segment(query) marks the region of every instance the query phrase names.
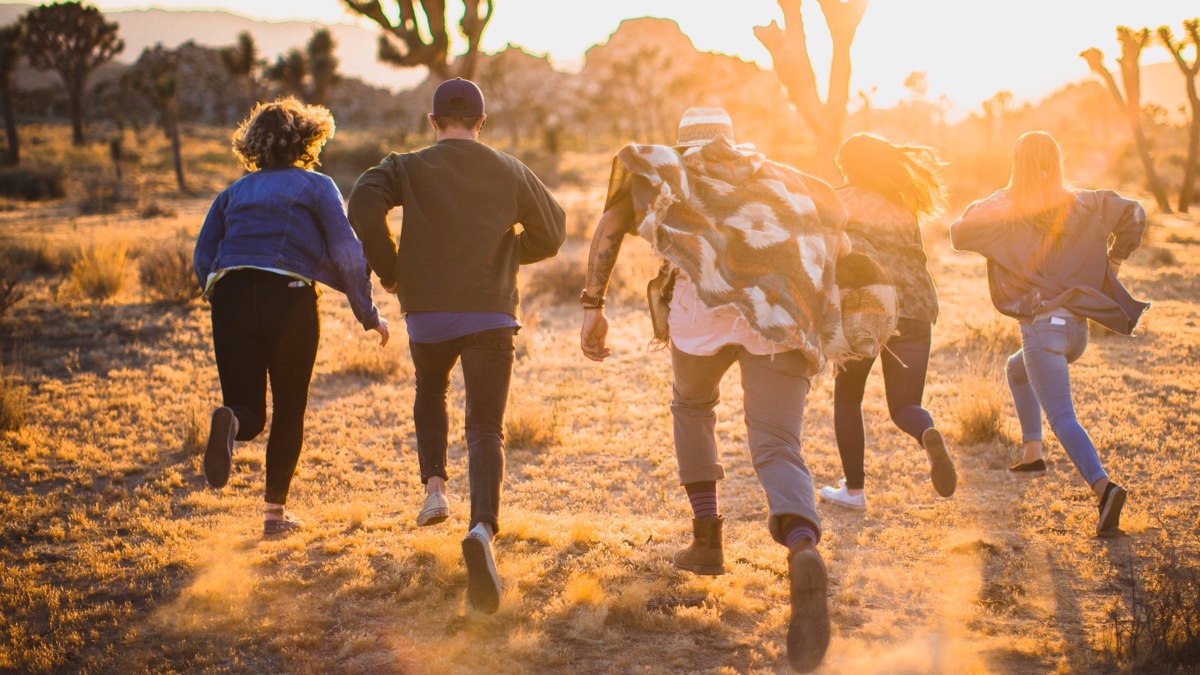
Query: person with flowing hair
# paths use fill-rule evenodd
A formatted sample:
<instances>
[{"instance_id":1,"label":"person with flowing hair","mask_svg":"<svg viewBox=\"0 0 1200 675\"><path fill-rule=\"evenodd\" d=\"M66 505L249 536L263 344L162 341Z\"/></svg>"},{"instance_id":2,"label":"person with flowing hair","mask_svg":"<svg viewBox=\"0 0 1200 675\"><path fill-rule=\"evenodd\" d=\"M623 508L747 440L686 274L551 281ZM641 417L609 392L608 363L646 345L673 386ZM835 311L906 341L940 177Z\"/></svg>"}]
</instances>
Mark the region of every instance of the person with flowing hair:
<instances>
[{"instance_id":1,"label":"person with flowing hair","mask_svg":"<svg viewBox=\"0 0 1200 675\"><path fill-rule=\"evenodd\" d=\"M952 497L957 485L957 474L945 440L922 401L931 346L932 328L939 311L936 287L929 272L919 222L940 216L946 204L942 173L943 165L934 149L922 146L894 144L878 136L861 132L844 140L835 159L847 183L836 191L847 213L847 231L855 252L866 253L885 267L896 289L898 312L897 332L885 344L880 353L888 410L895 425L925 449L933 488L941 497ZM864 358L847 362L835 378L834 425L843 474L839 487L825 486L818 491L823 501L853 510L865 510L865 437L862 404L866 385L876 358Z\"/></svg>"},{"instance_id":2,"label":"person with flowing hair","mask_svg":"<svg viewBox=\"0 0 1200 675\"><path fill-rule=\"evenodd\" d=\"M1091 438L1078 421L1072 400L1069 367L1087 348L1089 319L1121 334L1130 335L1149 304L1133 298L1117 278L1122 263L1139 247L1147 221L1141 204L1111 191L1073 188L1064 177L1062 152L1056 140L1047 132L1033 131L1021 135L1014 146L1010 181L1006 187L970 205L949 230L954 248L979 253L986 257L989 288L995 308L1019 321L1022 347L1007 360L1006 371L1022 433L1023 455L1008 471L1013 477L1034 477L1046 474L1041 418L1043 410L1055 437L1098 499L1097 535L1118 532L1120 515L1128 493L1106 473Z\"/></svg>"},{"instance_id":3,"label":"person with flowing hair","mask_svg":"<svg viewBox=\"0 0 1200 675\"><path fill-rule=\"evenodd\" d=\"M330 177L311 170L336 126L330 110L286 97L256 105L234 134L232 151L248 173L223 190L212 204L197 239L193 261L196 278L211 306L212 338L224 403L213 411L203 466L208 485L221 489L229 481L235 441L251 441L263 431L267 420L266 398L269 381L272 406L270 431L266 445L264 536L287 534L303 525L285 506L302 447L308 394L320 337L317 283L347 295L352 313L364 329L378 332L381 347L389 341L389 328L373 301L368 267L362 248L345 215L340 192Z\"/></svg>"}]
</instances>

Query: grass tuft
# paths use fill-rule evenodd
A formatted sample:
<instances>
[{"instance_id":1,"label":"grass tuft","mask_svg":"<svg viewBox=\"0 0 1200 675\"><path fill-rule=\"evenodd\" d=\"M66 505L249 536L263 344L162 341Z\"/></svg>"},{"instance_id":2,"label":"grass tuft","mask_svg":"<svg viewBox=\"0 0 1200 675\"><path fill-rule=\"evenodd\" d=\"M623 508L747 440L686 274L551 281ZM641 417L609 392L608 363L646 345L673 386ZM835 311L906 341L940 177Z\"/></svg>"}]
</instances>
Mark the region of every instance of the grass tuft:
<instances>
[{"instance_id":1,"label":"grass tuft","mask_svg":"<svg viewBox=\"0 0 1200 675\"><path fill-rule=\"evenodd\" d=\"M143 255L139 264L139 279L143 289L153 298L165 303L180 305L187 304L200 295L193 269L191 248L181 243L172 243L152 250Z\"/></svg>"},{"instance_id":2,"label":"grass tuft","mask_svg":"<svg viewBox=\"0 0 1200 675\"><path fill-rule=\"evenodd\" d=\"M4 372L0 366L0 431L17 431L23 426L28 416L29 400L26 388L18 379Z\"/></svg>"},{"instance_id":3,"label":"grass tuft","mask_svg":"<svg viewBox=\"0 0 1200 675\"><path fill-rule=\"evenodd\" d=\"M1004 425L1009 405L1008 395L998 376L989 374L973 374L965 376L960 385L960 393L953 415L959 426L958 440L962 443L973 444L990 442L1004 437ZM967 373L971 372L972 368L963 368Z\"/></svg>"},{"instance_id":4,"label":"grass tuft","mask_svg":"<svg viewBox=\"0 0 1200 675\"><path fill-rule=\"evenodd\" d=\"M117 294L123 286L129 256L127 247L123 244L106 244L92 246L84 250L72 268L72 278L79 291L89 298L96 300L102 300L110 298Z\"/></svg>"}]
</instances>

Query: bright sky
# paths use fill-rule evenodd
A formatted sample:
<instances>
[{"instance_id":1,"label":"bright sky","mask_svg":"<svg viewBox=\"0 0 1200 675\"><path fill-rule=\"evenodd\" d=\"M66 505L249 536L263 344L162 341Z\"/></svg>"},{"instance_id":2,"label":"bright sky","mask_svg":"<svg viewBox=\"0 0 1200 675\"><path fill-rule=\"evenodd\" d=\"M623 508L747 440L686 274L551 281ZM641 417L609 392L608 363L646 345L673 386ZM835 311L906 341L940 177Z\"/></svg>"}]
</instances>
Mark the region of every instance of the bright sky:
<instances>
[{"instance_id":1,"label":"bright sky","mask_svg":"<svg viewBox=\"0 0 1200 675\"><path fill-rule=\"evenodd\" d=\"M1171 26L1177 37L1182 34L1182 20L1200 16L1200 4L1195 0L872 0L852 48L852 92L876 87L875 105L886 106L907 95L902 83L911 71L927 72L928 99L947 95L954 103L953 113L964 114L1001 90L1012 91L1018 101L1039 99L1068 82L1088 77L1088 69L1077 53L1092 46L1101 48L1114 69L1119 47L1115 35L1115 26L1150 27ZM776 0L604 0L600 3L557 0L496 0L496 11L484 34L484 51L498 50L511 41L535 53L548 53L555 62L566 67L579 63L586 47L606 40L624 17L653 16L674 19L699 49L736 55L770 67L770 56L753 35L753 27L782 17ZM339 0L151 0L93 0L103 11L151 5L166 8L216 8L267 20L301 19L333 23L356 21ZM820 80L828 74L829 40L816 0L803 3L810 48ZM1157 45L1143 52L1142 64L1168 61L1170 54Z\"/></svg>"}]
</instances>

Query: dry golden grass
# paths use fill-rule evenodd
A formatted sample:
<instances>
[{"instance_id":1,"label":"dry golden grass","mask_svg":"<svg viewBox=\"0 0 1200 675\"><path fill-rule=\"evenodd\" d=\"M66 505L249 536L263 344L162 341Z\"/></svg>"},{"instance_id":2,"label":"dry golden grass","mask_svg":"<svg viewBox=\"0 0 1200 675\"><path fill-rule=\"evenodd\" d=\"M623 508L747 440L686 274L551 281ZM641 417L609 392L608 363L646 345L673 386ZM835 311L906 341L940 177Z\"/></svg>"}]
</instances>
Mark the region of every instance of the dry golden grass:
<instances>
[{"instance_id":1,"label":"dry golden grass","mask_svg":"<svg viewBox=\"0 0 1200 675\"><path fill-rule=\"evenodd\" d=\"M646 246L631 238L620 260L631 290L610 296L612 359L596 365L578 353L579 310L573 303L534 303L520 334L507 429L509 451L496 560L505 589L500 612L487 618L466 610L459 543L469 515L460 374L451 383L450 520L420 529L412 522L421 501L411 410L413 383L396 299L376 296L396 335L383 351L355 324L344 297L330 292L321 298L323 336L311 393L305 445L289 503L308 526L294 537L265 541L259 536L265 437L238 445L229 487L206 489L199 460L211 410L221 400L204 302L168 310L146 303L135 282L98 304L77 293L62 267L28 279L29 294L0 324L0 356L21 368L17 385L25 390L25 423L0 435L0 670L24 672L780 672L786 669L787 582L785 552L766 534L766 505L748 457L737 372L722 383L718 433L728 477L721 485L729 575L704 579L675 570L669 557L689 536L690 510L677 481L669 415L670 369L666 354L646 351L651 331L639 288L655 269ZM935 331L926 403L953 442L961 480L954 499L938 499L929 484L924 453L888 421L881 380L872 378L866 397L868 512L859 515L821 505L834 634L822 672L1097 672L1133 666L1119 651L1110 613L1134 587L1129 572L1170 536L1180 543L1182 565L1195 570L1194 538L1172 536L1197 529L1200 416L1200 329L1196 323L1200 226L1175 218L1155 240L1177 263L1166 267L1157 252L1137 253L1122 271L1135 295L1156 301L1139 337L1099 336L1072 369L1078 411L1114 478L1130 490L1122 538L1094 538L1094 501L1055 442L1047 443L1053 472L1036 482L1012 482L1004 471L1018 450L1008 431L1016 424L998 365L1014 345L989 304L981 259L949 250L942 231L925 233L944 310ZM145 220L136 213L82 217L61 202L0 211L0 234L15 245L64 251L71 241L137 241L142 255L186 229L194 236L209 202L158 193L178 214ZM841 473L832 431L832 377L815 379L806 413L805 457L818 485L834 484ZM580 213L603 200L605 157L585 189L563 195ZM957 432L974 415L999 434L987 439ZM224 180L216 168L196 183L216 189ZM158 186L159 177L136 177L137 184Z\"/></svg>"},{"instance_id":2,"label":"dry golden grass","mask_svg":"<svg viewBox=\"0 0 1200 675\"><path fill-rule=\"evenodd\" d=\"M123 243L106 243L93 245L83 250L79 258L72 267L72 278L78 291L88 298L96 300L105 300L117 294L124 285L128 269L129 254L128 247Z\"/></svg>"}]
</instances>

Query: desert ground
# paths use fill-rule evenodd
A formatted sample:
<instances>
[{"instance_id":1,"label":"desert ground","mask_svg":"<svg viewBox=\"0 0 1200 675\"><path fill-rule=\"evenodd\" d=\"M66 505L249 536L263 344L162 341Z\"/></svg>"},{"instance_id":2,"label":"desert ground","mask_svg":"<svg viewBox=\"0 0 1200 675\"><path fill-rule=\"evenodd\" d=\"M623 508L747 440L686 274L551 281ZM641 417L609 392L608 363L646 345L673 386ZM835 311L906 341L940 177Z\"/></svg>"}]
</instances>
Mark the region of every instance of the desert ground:
<instances>
[{"instance_id":1,"label":"desert ground","mask_svg":"<svg viewBox=\"0 0 1200 675\"><path fill-rule=\"evenodd\" d=\"M162 144L144 149L137 197L90 216L80 212L82 181L61 200L0 204L0 245L18 268L21 297L0 317L0 483L0 670L8 672L650 673L786 672L786 552L767 535L765 502L747 452L736 365L723 382L718 431L728 478L720 486L729 572L714 578L675 570L669 555L689 541L691 511L676 476L671 436L669 357L648 347L651 334L641 292L655 265L644 242L627 242L608 306L614 357L598 365L580 353L578 294L589 234L603 201L609 156L567 154L562 161L576 179L557 187L572 235L558 258L522 270L525 306L506 428L507 468L496 554L505 593L498 614L484 617L466 608L460 548L468 511L460 378L451 387L451 520L425 529L413 522L422 498L411 413L413 381L398 303L377 288L377 300L393 327L393 342L383 349L355 324L345 298L331 291L321 296L322 341L312 386L304 451L288 503L307 528L283 539L261 537L264 436L236 447L233 477L224 490L206 488L200 461L210 412L220 401L207 304L194 297L171 300L158 277L142 272L185 260L213 195L238 171L221 147L194 150L191 194L172 194ZM925 399L957 458L960 485L952 499L935 496L921 449L891 425L877 372L866 393L868 511L860 514L821 504L834 636L820 672L904 673L1156 672L1170 658L1197 668L1200 420L1200 228L1194 218L1153 214L1143 245L1121 271L1134 295L1154 303L1133 338L1093 329L1090 348L1072 368L1076 406L1111 475L1130 491L1119 536L1096 538L1094 499L1047 429L1049 475L1019 482L1007 476L1021 440L1000 364L1018 345L1016 324L991 308L982 259L949 247L945 220L928 224L924 234L941 302ZM832 425L832 376L828 370L814 380L806 412L804 454L819 487L841 478ZM105 272L120 283L112 293L97 287Z\"/></svg>"}]
</instances>

